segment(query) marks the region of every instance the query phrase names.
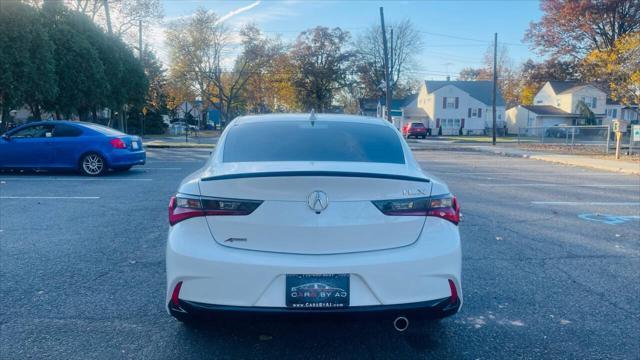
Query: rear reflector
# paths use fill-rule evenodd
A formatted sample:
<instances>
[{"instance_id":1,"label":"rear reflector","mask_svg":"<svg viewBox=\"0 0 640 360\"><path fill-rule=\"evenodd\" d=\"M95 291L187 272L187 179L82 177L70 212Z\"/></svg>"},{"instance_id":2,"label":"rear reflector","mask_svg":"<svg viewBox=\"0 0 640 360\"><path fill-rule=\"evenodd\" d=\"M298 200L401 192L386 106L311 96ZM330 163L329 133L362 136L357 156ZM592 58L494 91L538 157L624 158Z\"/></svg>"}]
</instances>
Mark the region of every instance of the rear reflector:
<instances>
[{"instance_id":1,"label":"rear reflector","mask_svg":"<svg viewBox=\"0 0 640 360\"><path fill-rule=\"evenodd\" d=\"M171 300L173 305L178 308L180 307L179 300L179 295L181 288L183 282L181 281L177 283L173 291Z\"/></svg>"},{"instance_id":2,"label":"rear reflector","mask_svg":"<svg viewBox=\"0 0 640 360\"><path fill-rule=\"evenodd\" d=\"M172 226L179 222L190 218L204 216L242 216L251 214L263 202L256 200L244 200L234 199L212 198L178 195L171 198L169 206L169 222Z\"/></svg>"},{"instance_id":3,"label":"rear reflector","mask_svg":"<svg viewBox=\"0 0 640 360\"><path fill-rule=\"evenodd\" d=\"M384 214L390 216L431 216L443 218L457 225L460 219L460 209L456 197L450 194L436 196L406 199L385 200L373 201L373 204Z\"/></svg>"},{"instance_id":4,"label":"rear reflector","mask_svg":"<svg viewBox=\"0 0 640 360\"><path fill-rule=\"evenodd\" d=\"M453 304L457 303L458 301L458 296L457 289L453 280L450 279L448 280L451 292L450 303Z\"/></svg>"}]
</instances>

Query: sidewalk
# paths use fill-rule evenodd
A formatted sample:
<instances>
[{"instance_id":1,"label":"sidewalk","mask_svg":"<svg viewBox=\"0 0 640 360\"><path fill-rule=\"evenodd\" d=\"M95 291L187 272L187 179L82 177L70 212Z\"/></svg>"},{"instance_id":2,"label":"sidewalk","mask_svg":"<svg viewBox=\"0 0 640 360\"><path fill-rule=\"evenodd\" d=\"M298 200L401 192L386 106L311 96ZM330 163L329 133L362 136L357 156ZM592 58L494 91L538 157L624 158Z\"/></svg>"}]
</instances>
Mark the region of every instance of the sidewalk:
<instances>
[{"instance_id":1,"label":"sidewalk","mask_svg":"<svg viewBox=\"0 0 640 360\"><path fill-rule=\"evenodd\" d=\"M510 148L501 146L481 145L475 145L459 143L455 144L446 143L439 145L432 143L423 143L411 142L409 144L412 150L446 150L475 151L496 154L496 155L527 158L561 164L588 168L634 175L640 175L640 164L628 161L621 161L595 158L584 155L576 155L556 154L532 151L528 151L515 148Z\"/></svg>"}]
</instances>

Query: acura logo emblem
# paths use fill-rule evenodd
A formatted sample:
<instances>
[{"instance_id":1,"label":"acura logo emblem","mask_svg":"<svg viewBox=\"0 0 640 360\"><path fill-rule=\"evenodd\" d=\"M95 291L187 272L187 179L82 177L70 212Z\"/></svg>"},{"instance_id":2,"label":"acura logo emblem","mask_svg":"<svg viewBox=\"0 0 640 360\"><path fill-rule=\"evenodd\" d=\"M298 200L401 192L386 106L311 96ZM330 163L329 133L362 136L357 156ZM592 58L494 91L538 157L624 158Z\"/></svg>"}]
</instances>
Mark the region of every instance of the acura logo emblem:
<instances>
[{"instance_id":1,"label":"acura logo emblem","mask_svg":"<svg viewBox=\"0 0 640 360\"><path fill-rule=\"evenodd\" d=\"M308 204L309 208L316 212L317 215L328 207L328 197L326 193L322 191L313 191L308 197Z\"/></svg>"}]
</instances>

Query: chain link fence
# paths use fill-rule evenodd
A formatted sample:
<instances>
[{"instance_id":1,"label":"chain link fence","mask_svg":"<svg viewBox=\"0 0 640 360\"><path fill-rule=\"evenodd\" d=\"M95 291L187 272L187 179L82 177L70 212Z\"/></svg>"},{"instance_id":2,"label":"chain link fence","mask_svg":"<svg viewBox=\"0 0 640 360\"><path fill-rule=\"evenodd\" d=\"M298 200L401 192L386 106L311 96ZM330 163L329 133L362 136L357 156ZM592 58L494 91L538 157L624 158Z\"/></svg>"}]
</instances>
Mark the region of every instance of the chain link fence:
<instances>
[{"instance_id":1,"label":"chain link fence","mask_svg":"<svg viewBox=\"0 0 640 360\"><path fill-rule=\"evenodd\" d=\"M530 144L544 144L566 147L570 150L574 150L578 147L594 152L608 153L615 144L613 134L609 126L551 126L549 127L532 127L518 128L517 138L519 144L523 145Z\"/></svg>"}]
</instances>

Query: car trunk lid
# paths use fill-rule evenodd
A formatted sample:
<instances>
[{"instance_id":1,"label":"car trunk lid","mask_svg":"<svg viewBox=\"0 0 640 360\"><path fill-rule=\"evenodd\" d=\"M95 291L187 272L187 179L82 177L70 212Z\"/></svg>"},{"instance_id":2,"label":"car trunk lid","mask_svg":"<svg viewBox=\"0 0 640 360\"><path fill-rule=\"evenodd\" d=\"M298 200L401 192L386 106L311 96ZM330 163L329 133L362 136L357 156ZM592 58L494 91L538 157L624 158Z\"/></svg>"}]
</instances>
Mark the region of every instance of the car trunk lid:
<instances>
[{"instance_id":1,"label":"car trunk lid","mask_svg":"<svg viewBox=\"0 0 640 360\"><path fill-rule=\"evenodd\" d=\"M415 243L421 232L426 218L418 216L385 216L373 205L372 200L395 199L421 194L428 196L431 190L431 184L423 175L409 172L404 164L360 164L291 162L287 163L232 163L221 166L216 174L206 174L200 182L201 196L208 197L261 200L262 204L251 214L244 216L208 216L207 221L214 239L222 245L251 250L301 254L330 254L379 250L404 246ZM317 205L319 193L321 198Z\"/></svg>"}]
</instances>

